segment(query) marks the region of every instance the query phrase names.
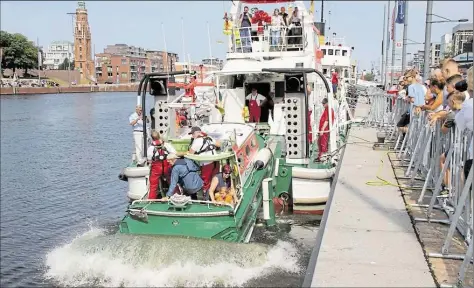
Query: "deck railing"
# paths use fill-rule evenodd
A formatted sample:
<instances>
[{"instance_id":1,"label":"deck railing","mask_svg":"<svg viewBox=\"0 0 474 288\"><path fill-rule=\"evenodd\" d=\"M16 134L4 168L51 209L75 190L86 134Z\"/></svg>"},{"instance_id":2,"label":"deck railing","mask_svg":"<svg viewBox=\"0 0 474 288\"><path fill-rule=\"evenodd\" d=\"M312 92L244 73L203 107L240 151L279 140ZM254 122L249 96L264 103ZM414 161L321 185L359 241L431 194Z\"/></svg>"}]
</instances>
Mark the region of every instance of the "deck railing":
<instances>
[{"instance_id":1,"label":"deck railing","mask_svg":"<svg viewBox=\"0 0 474 288\"><path fill-rule=\"evenodd\" d=\"M408 180L411 189L421 189L421 193L417 199L417 203L410 206L426 209L426 218L414 218L417 222L440 223L450 226L439 253L427 253L428 257L463 260L458 273L457 283L453 283L454 286L463 284L469 263L472 261L474 244L473 238L474 200L472 189L473 173L472 167L466 176L465 170L466 160L470 159L469 148L473 140L473 132L467 129L461 131L457 125L445 134L441 132L442 123L438 121L431 124L427 112L421 112L420 115L415 115L413 109L409 112L409 104L403 98L395 98L379 90L372 90L369 94L371 105L371 110L365 122L368 126L377 127L380 133L385 134L385 142L394 144L394 150L399 162L396 166L406 168L404 177L396 177L400 179ZM463 236L468 246L466 254L451 254L450 249L456 229ZM410 121L406 135L396 126L406 113L410 114ZM448 219L433 219L433 209L443 210L446 214ZM415 188L415 181L423 181L423 186ZM440 158L444 158L444 165L440 165ZM431 195L425 195L431 190ZM423 202L428 198L430 202Z\"/></svg>"},{"instance_id":2,"label":"deck railing","mask_svg":"<svg viewBox=\"0 0 474 288\"><path fill-rule=\"evenodd\" d=\"M252 27L234 28L233 27L231 36L232 42L229 52L234 53L270 52L297 51L302 51L307 44L304 32L304 27L291 25L289 26L269 26L264 26L263 34L258 32L256 36Z\"/></svg>"}]
</instances>

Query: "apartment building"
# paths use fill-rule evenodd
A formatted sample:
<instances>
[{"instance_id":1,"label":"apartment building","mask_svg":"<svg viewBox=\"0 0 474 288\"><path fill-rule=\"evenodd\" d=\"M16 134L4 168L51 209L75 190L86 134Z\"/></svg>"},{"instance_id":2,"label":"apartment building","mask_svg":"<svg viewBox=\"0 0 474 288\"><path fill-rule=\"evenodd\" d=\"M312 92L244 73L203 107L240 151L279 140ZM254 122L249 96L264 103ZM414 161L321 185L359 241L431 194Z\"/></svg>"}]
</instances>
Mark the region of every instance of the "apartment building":
<instances>
[{"instance_id":1,"label":"apartment building","mask_svg":"<svg viewBox=\"0 0 474 288\"><path fill-rule=\"evenodd\" d=\"M432 43L430 47L430 67L435 67L439 66L440 60L440 54L441 44L434 44Z\"/></svg>"},{"instance_id":2,"label":"apartment building","mask_svg":"<svg viewBox=\"0 0 474 288\"><path fill-rule=\"evenodd\" d=\"M452 31L452 42L453 56L469 52L472 52L473 34L473 23L463 23L454 27Z\"/></svg>"},{"instance_id":3,"label":"apartment building","mask_svg":"<svg viewBox=\"0 0 474 288\"><path fill-rule=\"evenodd\" d=\"M441 59L448 58L452 57L452 37L453 35L449 33L442 35L440 43L440 57Z\"/></svg>"},{"instance_id":4,"label":"apartment building","mask_svg":"<svg viewBox=\"0 0 474 288\"><path fill-rule=\"evenodd\" d=\"M146 73L167 71L167 69L174 70L175 64L178 59L177 53L167 53L163 51L151 50L147 50L143 48L134 46L129 46L125 44L117 44L113 45L109 45L105 48L103 53L96 54L95 72L98 83L132 83L140 81Z\"/></svg>"},{"instance_id":5,"label":"apartment building","mask_svg":"<svg viewBox=\"0 0 474 288\"><path fill-rule=\"evenodd\" d=\"M74 61L74 43L67 41L54 41L49 44L44 54L44 60L43 65L46 66L46 69L55 70L59 69L59 65L63 63L66 58L70 61Z\"/></svg>"},{"instance_id":6,"label":"apartment building","mask_svg":"<svg viewBox=\"0 0 474 288\"><path fill-rule=\"evenodd\" d=\"M224 61L218 58L214 58L215 57L211 58L207 58L202 60L202 64L207 65L211 65L216 66L218 70L222 70Z\"/></svg>"}]
</instances>

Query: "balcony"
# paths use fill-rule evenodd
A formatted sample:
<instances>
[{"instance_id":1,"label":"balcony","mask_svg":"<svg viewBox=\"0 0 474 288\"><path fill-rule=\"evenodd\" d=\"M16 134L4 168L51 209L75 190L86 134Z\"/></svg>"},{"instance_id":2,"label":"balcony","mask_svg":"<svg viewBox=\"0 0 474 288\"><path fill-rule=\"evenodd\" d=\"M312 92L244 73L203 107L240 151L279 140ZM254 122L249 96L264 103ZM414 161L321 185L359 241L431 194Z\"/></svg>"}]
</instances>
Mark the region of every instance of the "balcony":
<instances>
[{"instance_id":1,"label":"balcony","mask_svg":"<svg viewBox=\"0 0 474 288\"><path fill-rule=\"evenodd\" d=\"M231 36L232 44L229 49L228 54L236 53L243 57L249 57L245 54L256 53L271 57L274 53L274 57L278 57L281 52L298 52L304 50L304 43L306 42L304 30L304 27L300 26L295 26L291 29L287 29L287 27L272 26L264 27L263 33L256 35L257 30L256 27L248 28L234 28ZM252 36L244 36L250 32Z\"/></svg>"}]
</instances>

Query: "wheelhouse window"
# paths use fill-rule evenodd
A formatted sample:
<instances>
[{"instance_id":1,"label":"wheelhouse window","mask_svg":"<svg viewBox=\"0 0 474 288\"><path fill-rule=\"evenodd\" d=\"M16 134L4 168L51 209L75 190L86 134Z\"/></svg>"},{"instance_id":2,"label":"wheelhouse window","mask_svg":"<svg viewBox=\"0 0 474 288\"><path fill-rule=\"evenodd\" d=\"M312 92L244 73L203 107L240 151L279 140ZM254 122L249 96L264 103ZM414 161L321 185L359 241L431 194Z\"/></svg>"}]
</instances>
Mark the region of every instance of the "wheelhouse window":
<instances>
[{"instance_id":1,"label":"wheelhouse window","mask_svg":"<svg viewBox=\"0 0 474 288\"><path fill-rule=\"evenodd\" d=\"M341 50L335 50L335 56L340 56L341 54Z\"/></svg>"},{"instance_id":2,"label":"wheelhouse window","mask_svg":"<svg viewBox=\"0 0 474 288\"><path fill-rule=\"evenodd\" d=\"M323 74L326 75L327 75L328 69L324 68L323 70Z\"/></svg>"},{"instance_id":3,"label":"wheelhouse window","mask_svg":"<svg viewBox=\"0 0 474 288\"><path fill-rule=\"evenodd\" d=\"M322 49L323 56L324 55L326 55L326 49Z\"/></svg>"},{"instance_id":4,"label":"wheelhouse window","mask_svg":"<svg viewBox=\"0 0 474 288\"><path fill-rule=\"evenodd\" d=\"M348 52L347 50L342 50L342 56L347 56Z\"/></svg>"},{"instance_id":5,"label":"wheelhouse window","mask_svg":"<svg viewBox=\"0 0 474 288\"><path fill-rule=\"evenodd\" d=\"M328 55L334 55L334 50L332 49L328 49Z\"/></svg>"}]
</instances>

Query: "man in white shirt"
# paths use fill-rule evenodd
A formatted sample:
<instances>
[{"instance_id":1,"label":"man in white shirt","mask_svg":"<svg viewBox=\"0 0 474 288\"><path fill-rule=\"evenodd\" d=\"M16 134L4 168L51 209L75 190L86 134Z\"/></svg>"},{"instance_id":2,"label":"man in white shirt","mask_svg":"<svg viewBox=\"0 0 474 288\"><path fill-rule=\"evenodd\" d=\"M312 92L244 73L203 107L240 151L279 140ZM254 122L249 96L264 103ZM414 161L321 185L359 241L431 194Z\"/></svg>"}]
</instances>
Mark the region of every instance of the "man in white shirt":
<instances>
[{"instance_id":1,"label":"man in white shirt","mask_svg":"<svg viewBox=\"0 0 474 288\"><path fill-rule=\"evenodd\" d=\"M144 145L143 136L143 118L142 109L141 105L137 105L134 113L129 116L129 123L133 128L133 134L135 150L135 160L138 166L143 166L146 160L143 156L143 143Z\"/></svg>"},{"instance_id":2,"label":"man in white shirt","mask_svg":"<svg viewBox=\"0 0 474 288\"><path fill-rule=\"evenodd\" d=\"M248 103L250 118L250 122L258 123L260 120L261 108L261 104L267 99L262 95L257 93L257 89L256 88L252 88L252 90L251 94L247 95L245 99L249 101Z\"/></svg>"},{"instance_id":3,"label":"man in white shirt","mask_svg":"<svg viewBox=\"0 0 474 288\"><path fill-rule=\"evenodd\" d=\"M189 133L192 137L192 141L188 152L189 154L206 155L212 155L216 154L216 149L219 144L217 143L210 137L199 128L201 127L192 127ZM203 181L203 185L204 197L206 200L207 195L213 176L219 172L219 162L201 162L201 177Z\"/></svg>"}]
</instances>

